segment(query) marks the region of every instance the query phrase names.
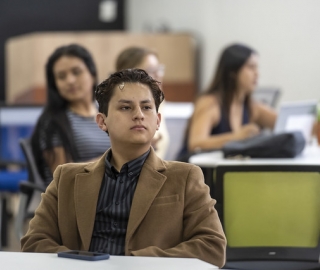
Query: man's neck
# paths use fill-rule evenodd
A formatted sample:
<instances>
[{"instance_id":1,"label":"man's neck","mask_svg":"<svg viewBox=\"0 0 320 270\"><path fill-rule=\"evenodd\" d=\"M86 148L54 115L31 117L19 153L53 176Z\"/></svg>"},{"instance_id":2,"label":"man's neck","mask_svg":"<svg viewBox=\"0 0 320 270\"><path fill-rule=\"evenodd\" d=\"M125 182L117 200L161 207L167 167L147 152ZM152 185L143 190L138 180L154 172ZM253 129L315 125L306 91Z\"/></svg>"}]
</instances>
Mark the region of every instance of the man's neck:
<instances>
[{"instance_id":1,"label":"man's neck","mask_svg":"<svg viewBox=\"0 0 320 270\"><path fill-rule=\"evenodd\" d=\"M118 148L114 146L113 145L111 149L112 151L112 157L110 163L114 166L117 171L120 171L123 165L128 162L137 158L141 156L149 150L151 145L144 146L142 147L141 145L137 145L137 147L132 147L131 145L130 149L124 147Z\"/></svg>"}]
</instances>

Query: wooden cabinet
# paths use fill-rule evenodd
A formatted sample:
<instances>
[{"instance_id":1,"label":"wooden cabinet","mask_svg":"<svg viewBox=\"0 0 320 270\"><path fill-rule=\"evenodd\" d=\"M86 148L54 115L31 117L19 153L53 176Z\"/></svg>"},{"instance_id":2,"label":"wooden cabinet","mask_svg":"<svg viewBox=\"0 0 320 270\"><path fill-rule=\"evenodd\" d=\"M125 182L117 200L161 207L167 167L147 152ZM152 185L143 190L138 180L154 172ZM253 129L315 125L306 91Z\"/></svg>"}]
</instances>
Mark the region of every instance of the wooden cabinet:
<instances>
[{"instance_id":1,"label":"wooden cabinet","mask_svg":"<svg viewBox=\"0 0 320 270\"><path fill-rule=\"evenodd\" d=\"M165 65L165 75L163 83L163 88L165 95L167 101L193 101L197 91L196 66L196 43L193 37L188 34L132 34L124 32L110 32L101 31L97 32L48 32L34 33L10 38L6 43L6 103L36 103L43 104L46 99L45 72L45 64L49 55L59 46L74 43L80 44L87 48L92 54L97 65L99 82L106 79L110 73L115 72L115 61L120 51L132 45L147 47L157 51L161 63Z\"/></svg>"}]
</instances>

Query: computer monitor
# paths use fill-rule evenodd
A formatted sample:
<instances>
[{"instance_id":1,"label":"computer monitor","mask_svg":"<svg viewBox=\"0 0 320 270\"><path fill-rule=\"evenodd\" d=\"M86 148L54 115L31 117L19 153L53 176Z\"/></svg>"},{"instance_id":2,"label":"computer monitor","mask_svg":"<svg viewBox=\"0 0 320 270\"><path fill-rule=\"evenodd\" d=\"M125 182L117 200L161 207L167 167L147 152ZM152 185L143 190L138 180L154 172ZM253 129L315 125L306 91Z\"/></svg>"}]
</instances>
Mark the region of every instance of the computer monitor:
<instances>
[{"instance_id":1,"label":"computer monitor","mask_svg":"<svg viewBox=\"0 0 320 270\"><path fill-rule=\"evenodd\" d=\"M1 104L0 107L0 165L5 166L13 164L20 165L25 165L25 158L20 147L19 142L20 138L27 138L31 136L36 123L43 109L43 106L37 105L5 105Z\"/></svg>"},{"instance_id":2,"label":"computer monitor","mask_svg":"<svg viewBox=\"0 0 320 270\"><path fill-rule=\"evenodd\" d=\"M312 133L313 127L316 117L317 100L311 100L307 101L303 101L289 102L281 104L280 108L278 112L278 115L273 132L277 134L285 132L297 131L301 131L304 136L307 143L311 142L312 137Z\"/></svg>"},{"instance_id":3,"label":"computer monitor","mask_svg":"<svg viewBox=\"0 0 320 270\"><path fill-rule=\"evenodd\" d=\"M247 269L304 269L308 266L318 263L320 251L320 199L319 195L320 187L320 168L316 165L241 165L217 165L215 176L216 184L214 196L217 202L216 207L227 238L227 261L226 268ZM262 267L257 266L256 261L263 263Z\"/></svg>"},{"instance_id":4,"label":"computer monitor","mask_svg":"<svg viewBox=\"0 0 320 270\"><path fill-rule=\"evenodd\" d=\"M254 91L253 91L252 95L253 99L257 101L267 105L274 108L276 107L281 94L280 89L276 88L259 87Z\"/></svg>"}]
</instances>

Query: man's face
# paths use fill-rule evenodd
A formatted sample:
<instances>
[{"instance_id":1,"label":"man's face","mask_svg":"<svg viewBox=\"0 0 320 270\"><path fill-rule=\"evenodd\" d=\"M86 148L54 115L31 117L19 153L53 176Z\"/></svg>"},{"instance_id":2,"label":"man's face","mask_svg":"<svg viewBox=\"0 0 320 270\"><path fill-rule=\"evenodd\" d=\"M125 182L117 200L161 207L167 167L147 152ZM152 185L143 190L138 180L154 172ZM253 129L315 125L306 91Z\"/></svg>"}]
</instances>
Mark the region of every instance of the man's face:
<instances>
[{"instance_id":1,"label":"man's face","mask_svg":"<svg viewBox=\"0 0 320 270\"><path fill-rule=\"evenodd\" d=\"M152 139L156 131L159 127L161 119L161 115L157 113L154 99L148 86L140 83L125 83L122 89L121 85L116 87L113 95L109 102L108 116L100 115L100 122L98 115L97 121L100 128L106 131L108 131L112 145L112 147L119 146L121 147L134 144L149 147Z\"/></svg>"}]
</instances>

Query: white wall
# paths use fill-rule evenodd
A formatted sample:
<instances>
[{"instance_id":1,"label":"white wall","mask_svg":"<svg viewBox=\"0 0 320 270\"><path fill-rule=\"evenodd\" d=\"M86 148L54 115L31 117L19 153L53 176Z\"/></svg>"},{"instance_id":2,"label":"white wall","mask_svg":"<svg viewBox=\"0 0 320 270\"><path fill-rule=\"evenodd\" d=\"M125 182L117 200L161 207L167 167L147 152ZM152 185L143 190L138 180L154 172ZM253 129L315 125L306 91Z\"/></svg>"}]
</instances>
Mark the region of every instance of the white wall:
<instances>
[{"instance_id":1,"label":"white wall","mask_svg":"<svg viewBox=\"0 0 320 270\"><path fill-rule=\"evenodd\" d=\"M201 47L201 75L200 80L202 89L207 86L213 75L217 59L223 47L233 42L241 42L250 46L257 50L260 55L260 86L279 86L282 90L281 101L290 101L306 99L320 99L320 0L314 0L127 0L127 19L126 24L128 31L139 32L154 30L164 23L174 32L191 32L196 36Z\"/></svg>"}]
</instances>

